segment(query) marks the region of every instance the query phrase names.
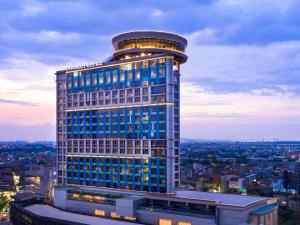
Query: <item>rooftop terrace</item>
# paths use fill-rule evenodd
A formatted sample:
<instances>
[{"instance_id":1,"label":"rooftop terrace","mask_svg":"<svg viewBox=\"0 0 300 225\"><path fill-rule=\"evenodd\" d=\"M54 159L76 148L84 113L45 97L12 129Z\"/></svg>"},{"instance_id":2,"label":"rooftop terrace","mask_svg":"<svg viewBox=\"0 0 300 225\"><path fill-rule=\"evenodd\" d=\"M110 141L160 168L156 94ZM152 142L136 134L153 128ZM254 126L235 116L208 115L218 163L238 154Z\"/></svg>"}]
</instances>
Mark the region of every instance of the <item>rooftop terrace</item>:
<instances>
[{"instance_id":1,"label":"rooftop terrace","mask_svg":"<svg viewBox=\"0 0 300 225\"><path fill-rule=\"evenodd\" d=\"M219 205L225 205L232 206L245 207L258 202L263 201L271 200L271 198L260 197L256 196L251 196L235 195L231 194L213 193L209 192L189 191L177 191L175 196L173 197L188 199L195 200L208 201L212 201Z\"/></svg>"}]
</instances>

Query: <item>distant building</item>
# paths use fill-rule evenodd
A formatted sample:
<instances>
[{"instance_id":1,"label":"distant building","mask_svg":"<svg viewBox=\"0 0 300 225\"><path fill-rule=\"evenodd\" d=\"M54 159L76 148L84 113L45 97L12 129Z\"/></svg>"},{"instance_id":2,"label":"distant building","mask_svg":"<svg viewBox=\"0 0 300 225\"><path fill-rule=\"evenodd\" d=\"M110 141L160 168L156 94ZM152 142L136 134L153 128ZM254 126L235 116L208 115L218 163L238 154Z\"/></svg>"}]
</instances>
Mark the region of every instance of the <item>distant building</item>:
<instances>
[{"instance_id":1,"label":"distant building","mask_svg":"<svg viewBox=\"0 0 300 225\"><path fill-rule=\"evenodd\" d=\"M230 178L228 182L228 188L233 189L240 190L244 188L244 180L246 179L238 177L234 176L235 177Z\"/></svg>"},{"instance_id":2,"label":"distant building","mask_svg":"<svg viewBox=\"0 0 300 225\"><path fill-rule=\"evenodd\" d=\"M277 144L276 148L277 150L290 151L300 151L300 144L298 143L287 143L283 144Z\"/></svg>"},{"instance_id":3,"label":"distant building","mask_svg":"<svg viewBox=\"0 0 300 225\"><path fill-rule=\"evenodd\" d=\"M280 203L292 209L298 210L299 212L300 208L300 167L298 163L294 171L284 171L283 176L283 187L282 191L286 194L283 195L279 193L278 194L280 199Z\"/></svg>"},{"instance_id":4,"label":"distant building","mask_svg":"<svg viewBox=\"0 0 300 225\"><path fill-rule=\"evenodd\" d=\"M297 195L300 196L300 169L298 168L297 167L295 171L285 171L283 175L283 188L286 189L295 189Z\"/></svg>"},{"instance_id":5,"label":"distant building","mask_svg":"<svg viewBox=\"0 0 300 225\"><path fill-rule=\"evenodd\" d=\"M17 188L17 184L15 178L16 176L14 172L12 167L2 167L4 168L0 168L0 190L3 191L15 191Z\"/></svg>"},{"instance_id":6,"label":"distant building","mask_svg":"<svg viewBox=\"0 0 300 225\"><path fill-rule=\"evenodd\" d=\"M48 166L40 166L38 169L34 170L29 170L25 171L25 190L31 191L42 195L51 199L53 198L54 187L56 180L55 172L52 167Z\"/></svg>"}]
</instances>

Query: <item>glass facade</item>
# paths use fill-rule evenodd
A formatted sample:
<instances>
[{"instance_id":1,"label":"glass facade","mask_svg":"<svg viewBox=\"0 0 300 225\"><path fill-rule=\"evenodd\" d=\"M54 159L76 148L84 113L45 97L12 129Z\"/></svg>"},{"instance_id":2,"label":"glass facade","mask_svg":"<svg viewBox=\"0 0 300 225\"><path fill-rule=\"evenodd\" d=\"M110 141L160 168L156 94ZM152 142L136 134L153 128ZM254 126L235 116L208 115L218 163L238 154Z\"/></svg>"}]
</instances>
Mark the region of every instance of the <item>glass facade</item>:
<instances>
[{"instance_id":1,"label":"glass facade","mask_svg":"<svg viewBox=\"0 0 300 225\"><path fill-rule=\"evenodd\" d=\"M119 42L117 46L117 50L131 49L134 48L159 48L172 50L181 51L185 52L185 46L175 41L168 40L162 39L146 38L142 38L144 39L136 39L126 40Z\"/></svg>"},{"instance_id":2,"label":"glass facade","mask_svg":"<svg viewBox=\"0 0 300 225\"><path fill-rule=\"evenodd\" d=\"M159 192L166 192L165 160L157 158L144 158L136 157L138 158L104 157L86 157L67 156L67 184L75 184L87 186L123 189L142 191Z\"/></svg>"},{"instance_id":3,"label":"glass facade","mask_svg":"<svg viewBox=\"0 0 300 225\"><path fill-rule=\"evenodd\" d=\"M59 183L64 185L87 186L98 188L104 188L123 189L136 191L159 192L172 192L179 184L179 63L172 55L158 56L154 54L144 59L134 58L136 61L125 60L113 62L107 64L80 69L67 70L62 73L57 72L57 162Z\"/></svg>"}]
</instances>

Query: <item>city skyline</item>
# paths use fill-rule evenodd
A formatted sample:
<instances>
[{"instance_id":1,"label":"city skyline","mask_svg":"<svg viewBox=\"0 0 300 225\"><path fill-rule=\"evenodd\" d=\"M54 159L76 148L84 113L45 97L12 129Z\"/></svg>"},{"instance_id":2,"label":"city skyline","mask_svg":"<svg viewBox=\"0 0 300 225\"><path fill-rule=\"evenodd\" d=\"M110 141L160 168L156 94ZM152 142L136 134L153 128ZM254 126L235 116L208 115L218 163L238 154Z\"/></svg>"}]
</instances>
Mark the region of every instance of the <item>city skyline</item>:
<instances>
[{"instance_id":1,"label":"city skyline","mask_svg":"<svg viewBox=\"0 0 300 225\"><path fill-rule=\"evenodd\" d=\"M244 1L224 0L222 1L201 1L201 4L191 1L186 5L187 9L179 7L182 2L168 4L157 1L142 1L133 5L127 1L117 4L104 1L101 5L93 1L76 2L64 1L1 1L0 15L3 19L0 23L1 34L0 39L0 73L1 89L0 140L55 140L55 71L62 69L67 65L72 66L100 62L112 53L111 36L129 30L163 30L177 33L184 36L190 42L186 52L190 59L182 67L181 116L181 133L182 138L246 140L293 140L300 139L300 106L299 87L300 53L299 16L296 12L300 5L297 1ZM107 14L107 8L116 8ZM175 14L180 10L182 17ZM122 15L122 20L114 21ZM148 14L139 20L140 15ZM73 16L81 13L84 16Z\"/></svg>"}]
</instances>

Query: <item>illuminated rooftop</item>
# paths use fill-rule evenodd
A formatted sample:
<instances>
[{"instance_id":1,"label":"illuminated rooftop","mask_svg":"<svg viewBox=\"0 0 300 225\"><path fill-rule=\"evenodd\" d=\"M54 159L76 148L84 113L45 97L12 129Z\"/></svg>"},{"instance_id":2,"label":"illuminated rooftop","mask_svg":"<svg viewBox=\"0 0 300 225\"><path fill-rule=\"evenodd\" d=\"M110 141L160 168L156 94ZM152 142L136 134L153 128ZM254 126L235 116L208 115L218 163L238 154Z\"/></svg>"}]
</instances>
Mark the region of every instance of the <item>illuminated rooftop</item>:
<instances>
[{"instance_id":1,"label":"illuminated rooftop","mask_svg":"<svg viewBox=\"0 0 300 225\"><path fill-rule=\"evenodd\" d=\"M113 60L125 59L142 56L163 53L167 53L175 57L179 62L183 63L187 60L187 56L184 54L187 44L187 40L181 36L176 34L166 32L158 31L133 31L129 32L123 33L117 35L113 37L112 42L115 49L113 56Z\"/></svg>"}]
</instances>

